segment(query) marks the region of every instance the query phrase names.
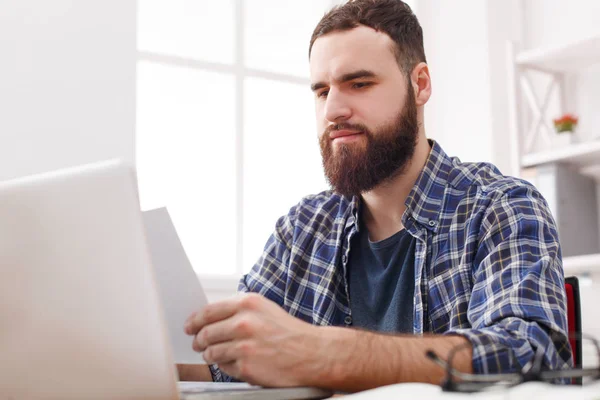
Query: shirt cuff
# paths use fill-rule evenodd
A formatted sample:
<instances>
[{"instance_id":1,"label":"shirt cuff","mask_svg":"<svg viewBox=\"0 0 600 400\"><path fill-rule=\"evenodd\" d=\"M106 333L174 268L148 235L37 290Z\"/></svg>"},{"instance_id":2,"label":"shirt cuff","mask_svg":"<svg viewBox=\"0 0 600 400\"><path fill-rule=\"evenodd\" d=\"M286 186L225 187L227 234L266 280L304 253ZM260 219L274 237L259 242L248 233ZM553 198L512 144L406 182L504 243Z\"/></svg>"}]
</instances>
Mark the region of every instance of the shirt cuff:
<instances>
[{"instance_id":1,"label":"shirt cuff","mask_svg":"<svg viewBox=\"0 0 600 400\"><path fill-rule=\"evenodd\" d=\"M209 367L213 382L224 382L224 375L221 371L216 364L210 364Z\"/></svg>"},{"instance_id":2,"label":"shirt cuff","mask_svg":"<svg viewBox=\"0 0 600 400\"><path fill-rule=\"evenodd\" d=\"M485 330L469 329L456 329L445 333L445 335L459 335L469 340L472 346L472 368L474 374L491 374L512 372L516 372L521 369L520 362L517 356L507 344L503 343L499 333ZM526 343L519 343L521 346Z\"/></svg>"},{"instance_id":3,"label":"shirt cuff","mask_svg":"<svg viewBox=\"0 0 600 400\"><path fill-rule=\"evenodd\" d=\"M223 382L227 383L234 382L243 382L230 376L220 370L219 368L216 364L212 364L208 366L211 373L213 382Z\"/></svg>"}]
</instances>

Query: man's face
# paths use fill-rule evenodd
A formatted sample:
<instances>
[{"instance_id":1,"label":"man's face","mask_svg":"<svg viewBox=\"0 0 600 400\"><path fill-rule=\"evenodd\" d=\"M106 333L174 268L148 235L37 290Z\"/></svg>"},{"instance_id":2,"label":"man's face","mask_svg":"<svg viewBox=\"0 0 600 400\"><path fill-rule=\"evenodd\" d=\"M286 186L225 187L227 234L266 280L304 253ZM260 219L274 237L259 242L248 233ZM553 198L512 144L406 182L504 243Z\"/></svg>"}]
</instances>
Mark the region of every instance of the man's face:
<instances>
[{"instance_id":1,"label":"man's face","mask_svg":"<svg viewBox=\"0 0 600 400\"><path fill-rule=\"evenodd\" d=\"M418 130L417 112L413 88L408 86L409 79L401 70L392 51L394 41L388 36L363 25L349 31L333 32L318 38L313 45L310 62L312 88L314 93L317 124L325 174L334 190L344 195L356 195L370 190L401 173L412 157L417 142Z\"/></svg>"}]
</instances>

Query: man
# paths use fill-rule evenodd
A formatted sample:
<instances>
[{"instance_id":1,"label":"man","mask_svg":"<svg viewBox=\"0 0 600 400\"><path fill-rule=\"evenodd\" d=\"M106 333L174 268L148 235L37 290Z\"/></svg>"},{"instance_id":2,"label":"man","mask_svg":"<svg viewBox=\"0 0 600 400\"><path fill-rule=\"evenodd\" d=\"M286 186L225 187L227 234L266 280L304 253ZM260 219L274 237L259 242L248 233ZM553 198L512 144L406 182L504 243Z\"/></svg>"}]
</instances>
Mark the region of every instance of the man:
<instances>
[{"instance_id":1,"label":"man","mask_svg":"<svg viewBox=\"0 0 600 400\"><path fill-rule=\"evenodd\" d=\"M305 198L280 219L257 264L240 282L239 291L250 293L207 306L189 318L184 330L195 337L193 348L203 352L211 367L179 365L180 379L242 380L266 386L318 386L350 392L398 382L416 381L438 383L445 372L424 356L429 349L445 358L451 349L461 345L466 349L457 353L452 366L466 373L495 373L523 367L537 356L545 368L561 368L571 364L571 352L566 336L567 328L563 273L557 231L547 205L537 190L526 182L502 175L492 164L463 163L446 155L438 143L426 139L423 123L424 107L431 94L431 81L424 53L421 27L408 6L397 0L354 0L325 14L313 33L309 49L310 69L324 170L333 190Z\"/></svg>"}]
</instances>

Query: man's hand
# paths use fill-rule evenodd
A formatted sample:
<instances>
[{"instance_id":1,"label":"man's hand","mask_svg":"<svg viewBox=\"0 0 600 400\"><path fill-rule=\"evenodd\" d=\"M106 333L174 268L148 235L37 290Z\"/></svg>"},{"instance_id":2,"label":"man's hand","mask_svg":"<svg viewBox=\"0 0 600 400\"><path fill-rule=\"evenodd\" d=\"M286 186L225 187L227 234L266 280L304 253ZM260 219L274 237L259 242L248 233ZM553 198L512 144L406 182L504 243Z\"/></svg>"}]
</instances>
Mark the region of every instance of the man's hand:
<instances>
[{"instance_id":1,"label":"man's hand","mask_svg":"<svg viewBox=\"0 0 600 400\"><path fill-rule=\"evenodd\" d=\"M311 385L316 377L327 368L327 360L322 357L329 346L329 340L319 327L313 326L290 315L275 303L257 294L243 294L227 300L211 304L189 317L185 325L185 333L196 336L192 344L195 351L202 352L206 362L218 364L221 370L229 375L253 384L268 386L304 386Z\"/></svg>"},{"instance_id":2,"label":"man's hand","mask_svg":"<svg viewBox=\"0 0 600 400\"><path fill-rule=\"evenodd\" d=\"M209 363L215 363L227 374L252 384L281 387L304 386L314 386L352 392L400 382L425 382L439 384L446 372L424 356L430 348L445 359L451 348L468 342L464 337L432 335L423 337L408 335L395 336L339 327L316 327L291 316L278 305L257 294L246 294L220 302L211 304L188 318L185 327L186 334L194 335L193 348L197 351L204 351L203 358ZM472 351L470 347L455 356L454 366L462 372L472 373Z\"/></svg>"}]
</instances>

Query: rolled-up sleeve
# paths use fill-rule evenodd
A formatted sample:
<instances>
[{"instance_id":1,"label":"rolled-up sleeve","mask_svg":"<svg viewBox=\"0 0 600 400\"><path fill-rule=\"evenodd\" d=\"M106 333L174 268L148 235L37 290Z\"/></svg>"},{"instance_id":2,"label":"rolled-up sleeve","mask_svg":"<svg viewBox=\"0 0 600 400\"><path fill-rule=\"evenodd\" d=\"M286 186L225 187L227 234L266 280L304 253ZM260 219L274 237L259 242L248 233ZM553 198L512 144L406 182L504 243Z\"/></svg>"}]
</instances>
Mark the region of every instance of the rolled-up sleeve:
<instances>
[{"instance_id":1,"label":"rolled-up sleeve","mask_svg":"<svg viewBox=\"0 0 600 400\"><path fill-rule=\"evenodd\" d=\"M554 220L545 201L533 186L524 185L512 189L493 200L483 215L479 231L478 244L473 264L473 287L467 313L471 329L456 329L446 333L463 335L471 342L473 350L472 366L475 373L484 374L508 371L515 368L522 368L538 354L542 359L543 368L560 369L572 365L571 349L568 340L564 278L558 234Z\"/></svg>"}]
</instances>

